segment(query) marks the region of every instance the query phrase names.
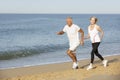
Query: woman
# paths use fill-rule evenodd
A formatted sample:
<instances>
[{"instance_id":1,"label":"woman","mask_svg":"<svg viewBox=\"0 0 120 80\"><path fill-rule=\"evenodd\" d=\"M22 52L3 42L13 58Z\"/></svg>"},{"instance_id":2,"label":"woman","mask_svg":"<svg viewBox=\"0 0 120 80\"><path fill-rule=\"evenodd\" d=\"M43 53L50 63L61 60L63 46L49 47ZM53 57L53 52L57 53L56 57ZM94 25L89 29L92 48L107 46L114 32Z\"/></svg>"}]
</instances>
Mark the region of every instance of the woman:
<instances>
[{"instance_id":1,"label":"woman","mask_svg":"<svg viewBox=\"0 0 120 80\"><path fill-rule=\"evenodd\" d=\"M88 36L85 38L88 39L89 37L92 43L92 47L91 56L91 60L90 64L87 69L88 70L92 69L93 68L92 64L93 66L94 58L94 53L99 59L100 57L100 59L102 62L105 68L107 66L107 62L109 61L105 60L104 59L100 54L99 55L98 48L103 37L104 33L100 26L99 26L96 24L98 19L95 17L91 17L90 20L90 25L88 27ZM100 32L100 36L99 34Z\"/></svg>"}]
</instances>

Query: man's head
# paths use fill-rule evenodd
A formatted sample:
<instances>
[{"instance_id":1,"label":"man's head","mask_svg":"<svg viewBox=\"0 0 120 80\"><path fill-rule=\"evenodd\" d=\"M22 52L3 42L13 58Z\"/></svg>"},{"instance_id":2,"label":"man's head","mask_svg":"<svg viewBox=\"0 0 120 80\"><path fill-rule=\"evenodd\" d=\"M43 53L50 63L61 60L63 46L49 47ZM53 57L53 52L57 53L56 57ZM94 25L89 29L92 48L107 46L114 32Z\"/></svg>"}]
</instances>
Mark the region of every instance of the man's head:
<instances>
[{"instance_id":1,"label":"man's head","mask_svg":"<svg viewBox=\"0 0 120 80\"><path fill-rule=\"evenodd\" d=\"M72 17L67 17L66 20L67 25L70 26L73 24Z\"/></svg>"}]
</instances>

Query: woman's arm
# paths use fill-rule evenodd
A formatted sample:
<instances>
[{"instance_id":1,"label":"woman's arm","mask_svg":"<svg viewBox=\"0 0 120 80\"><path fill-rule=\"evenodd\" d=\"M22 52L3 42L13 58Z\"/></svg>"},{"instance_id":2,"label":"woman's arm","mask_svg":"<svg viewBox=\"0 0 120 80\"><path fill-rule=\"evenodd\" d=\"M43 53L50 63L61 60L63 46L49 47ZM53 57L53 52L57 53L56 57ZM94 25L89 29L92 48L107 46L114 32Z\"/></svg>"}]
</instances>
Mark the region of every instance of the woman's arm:
<instances>
[{"instance_id":1,"label":"woman's arm","mask_svg":"<svg viewBox=\"0 0 120 80\"><path fill-rule=\"evenodd\" d=\"M89 32L88 34L85 38L84 36L84 39L89 39L90 37Z\"/></svg>"},{"instance_id":2,"label":"woman's arm","mask_svg":"<svg viewBox=\"0 0 120 80\"><path fill-rule=\"evenodd\" d=\"M89 39L90 37L89 30L90 26L88 26L88 35L83 39Z\"/></svg>"},{"instance_id":3,"label":"woman's arm","mask_svg":"<svg viewBox=\"0 0 120 80\"><path fill-rule=\"evenodd\" d=\"M101 41L104 35L104 32L100 26L97 26L97 29L100 33L100 35Z\"/></svg>"}]
</instances>

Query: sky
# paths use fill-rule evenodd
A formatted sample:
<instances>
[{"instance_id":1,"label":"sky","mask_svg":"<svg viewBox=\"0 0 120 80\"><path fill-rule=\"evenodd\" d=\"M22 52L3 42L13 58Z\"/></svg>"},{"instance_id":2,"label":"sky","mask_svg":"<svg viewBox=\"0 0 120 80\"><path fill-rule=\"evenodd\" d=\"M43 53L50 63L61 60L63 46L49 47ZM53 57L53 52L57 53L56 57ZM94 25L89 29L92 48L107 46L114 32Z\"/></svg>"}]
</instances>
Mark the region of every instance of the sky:
<instances>
[{"instance_id":1,"label":"sky","mask_svg":"<svg viewBox=\"0 0 120 80\"><path fill-rule=\"evenodd\" d=\"M100 13L111 14L120 14L120 0L0 0L0 13L43 13L41 14L45 13L49 14L50 13L69 13L78 14L82 14L87 13L85 14L94 13L97 14L95 13L102 14Z\"/></svg>"}]
</instances>

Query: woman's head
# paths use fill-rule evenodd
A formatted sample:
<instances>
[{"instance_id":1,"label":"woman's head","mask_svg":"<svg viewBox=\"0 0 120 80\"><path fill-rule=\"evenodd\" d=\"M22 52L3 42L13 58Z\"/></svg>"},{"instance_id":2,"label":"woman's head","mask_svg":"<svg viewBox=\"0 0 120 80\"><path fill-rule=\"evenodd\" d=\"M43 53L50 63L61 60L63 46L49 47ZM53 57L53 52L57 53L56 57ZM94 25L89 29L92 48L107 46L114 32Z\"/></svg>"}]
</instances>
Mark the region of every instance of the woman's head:
<instances>
[{"instance_id":1,"label":"woman's head","mask_svg":"<svg viewBox=\"0 0 120 80\"><path fill-rule=\"evenodd\" d=\"M97 18L93 16L93 17L90 18L90 22L92 25L97 23L98 19Z\"/></svg>"}]
</instances>

